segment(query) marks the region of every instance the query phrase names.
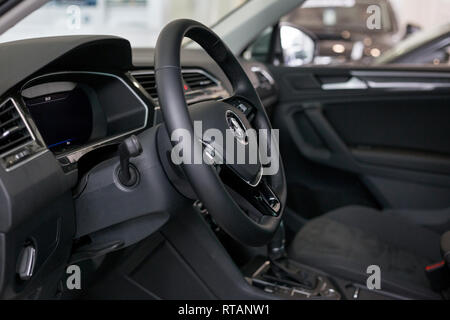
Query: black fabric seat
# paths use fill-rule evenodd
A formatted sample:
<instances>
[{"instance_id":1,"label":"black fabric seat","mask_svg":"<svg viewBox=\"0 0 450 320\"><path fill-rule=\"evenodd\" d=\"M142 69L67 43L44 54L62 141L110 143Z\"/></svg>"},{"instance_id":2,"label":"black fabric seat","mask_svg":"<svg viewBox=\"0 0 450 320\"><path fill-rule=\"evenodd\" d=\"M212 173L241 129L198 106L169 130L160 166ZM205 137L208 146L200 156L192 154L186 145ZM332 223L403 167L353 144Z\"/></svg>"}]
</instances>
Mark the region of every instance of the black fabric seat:
<instances>
[{"instance_id":1,"label":"black fabric seat","mask_svg":"<svg viewBox=\"0 0 450 320\"><path fill-rule=\"evenodd\" d=\"M371 265L378 265L381 269L381 290L402 295L413 298L440 298L440 295L432 291L425 273L425 266L442 260L440 252L440 234L430 229L418 226L407 220L391 213L358 206L353 206L336 210L309 222L297 234L289 249L289 257L305 265L313 266L330 274L365 285L368 276L367 267Z\"/></svg>"}]
</instances>

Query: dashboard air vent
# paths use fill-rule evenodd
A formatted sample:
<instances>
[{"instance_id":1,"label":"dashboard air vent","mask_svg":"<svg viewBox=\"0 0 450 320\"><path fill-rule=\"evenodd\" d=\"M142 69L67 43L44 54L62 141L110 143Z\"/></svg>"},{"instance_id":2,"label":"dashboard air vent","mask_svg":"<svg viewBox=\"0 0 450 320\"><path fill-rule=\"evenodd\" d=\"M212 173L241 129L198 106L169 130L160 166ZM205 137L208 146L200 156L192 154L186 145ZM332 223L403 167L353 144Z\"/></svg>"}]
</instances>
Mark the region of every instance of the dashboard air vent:
<instances>
[{"instance_id":1,"label":"dashboard air vent","mask_svg":"<svg viewBox=\"0 0 450 320\"><path fill-rule=\"evenodd\" d=\"M217 82L207 75L202 72L186 70L187 71L182 71L185 84L186 93L193 91L202 90L214 86L218 86ZM138 72L133 74L134 77L140 84L150 95L152 98L157 99L158 97L155 76L153 70L148 72Z\"/></svg>"},{"instance_id":2,"label":"dashboard air vent","mask_svg":"<svg viewBox=\"0 0 450 320\"><path fill-rule=\"evenodd\" d=\"M14 103L13 100L10 99L0 105L0 154L4 154L32 140L30 133L19 113L19 112Z\"/></svg>"},{"instance_id":3,"label":"dashboard air vent","mask_svg":"<svg viewBox=\"0 0 450 320\"><path fill-rule=\"evenodd\" d=\"M192 71L186 71L188 72L183 72L183 78L187 86L193 91L200 90L210 87L217 84L211 79L211 78L204 74L199 72Z\"/></svg>"},{"instance_id":4,"label":"dashboard air vent","mask_svg":"<svg viewBox=\"0 0 450 320\"><path fill-rule=\"evenodd\" d=\"M155 75L153 72L149 73L142 73L133 74L134 77L139 83L147 92L152 98L156 99L158 98Z\"/></svg>"}]
</instances>

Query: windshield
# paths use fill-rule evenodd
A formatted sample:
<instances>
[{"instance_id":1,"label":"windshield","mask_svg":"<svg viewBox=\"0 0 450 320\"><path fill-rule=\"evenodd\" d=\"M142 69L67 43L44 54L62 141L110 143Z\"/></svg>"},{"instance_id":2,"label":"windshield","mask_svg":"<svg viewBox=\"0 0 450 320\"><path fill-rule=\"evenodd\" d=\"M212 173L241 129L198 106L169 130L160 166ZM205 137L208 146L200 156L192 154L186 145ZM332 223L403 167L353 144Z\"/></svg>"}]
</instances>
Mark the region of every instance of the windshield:
<instances>
[{"instance_id":1,"label":"windshield","mask_svg":"<svg viewBox=\"0 0 450 320\"><path fill-rule=\"evenodd\" d=\"M180 18L187 18L199 21L207 25L212 26L249 0L117 0L51 0L45 5L21 21L5 33L0 36L0 42L4 42L23 39L52 36L66 35L91 34L114 35L128 39L133 47L154 47L159 33L163 26L172 20Z\"/></svg>"}]
</instances>

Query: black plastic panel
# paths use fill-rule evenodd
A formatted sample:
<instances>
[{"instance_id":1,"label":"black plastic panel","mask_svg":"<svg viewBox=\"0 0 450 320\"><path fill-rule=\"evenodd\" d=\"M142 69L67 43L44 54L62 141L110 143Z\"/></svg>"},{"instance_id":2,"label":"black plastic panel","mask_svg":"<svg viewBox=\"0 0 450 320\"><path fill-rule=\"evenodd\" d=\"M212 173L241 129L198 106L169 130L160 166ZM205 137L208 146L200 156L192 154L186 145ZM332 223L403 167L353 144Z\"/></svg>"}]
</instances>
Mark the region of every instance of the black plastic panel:
<instances>
[{"instance_id":1,"label":"black plastic panel","mask_svg":"<svg viewBox=\"0 0 450 320\"><path fill-rule=\"evenodd\" d=\"M406 98L397 98L366 101L352 101L337 103L331 103L323 105L325 115L342 139L351 147L363 146L407 150L450 155L450 127L449 123L450 115L449 96L442 97L418 97L414 99Z\"/></svg>"}]
</instances>

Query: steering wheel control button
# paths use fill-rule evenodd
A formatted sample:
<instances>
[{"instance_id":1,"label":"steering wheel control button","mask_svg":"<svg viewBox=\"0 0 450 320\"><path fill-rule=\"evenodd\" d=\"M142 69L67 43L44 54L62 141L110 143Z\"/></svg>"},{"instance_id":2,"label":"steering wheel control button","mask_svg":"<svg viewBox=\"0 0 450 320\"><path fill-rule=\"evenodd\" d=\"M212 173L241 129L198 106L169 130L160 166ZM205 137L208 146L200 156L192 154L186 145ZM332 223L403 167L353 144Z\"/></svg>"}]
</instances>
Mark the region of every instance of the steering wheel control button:
<instances>
[{"instance_id":1,"label":"steering wheel control button","mask_svg":"<svg viewBox=\"0 0 450 320\"><path fill-rule=\"evenodd\" d=\"M278 198L268 185L264 183L263 182L260 186L260 187L259 199L262 201L265 206L269 208L272 215L277 216L278 216L279 213L281 208L281 204Z\"/></svg>"},{"instance_id":2,"label":"steering wheel control button","mask_svg":"<svg viewBox=\"0 0 450 320\"><path fill-rule=\"evenodd\" d=\"M17 260L16 272L21 280L25 281L30 280L33 275L36 259L36 250L34 246L30 244L31 245L26 245L22 250L19 255L18 262Z\"/></svg>"},{"instance_id":3,"label":"steering wheel control button","mask_svg":"<svg viewBox=\"0 0 450 320\"><path fill-rule=\"evenodd\" d=\"M247 114L247 112L249 109L248 107L241 103L235 107L240 110L242 113Z\"/></svg>"}]
</instances>

